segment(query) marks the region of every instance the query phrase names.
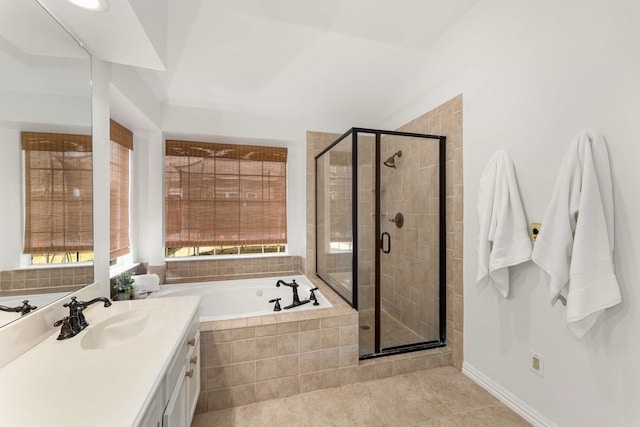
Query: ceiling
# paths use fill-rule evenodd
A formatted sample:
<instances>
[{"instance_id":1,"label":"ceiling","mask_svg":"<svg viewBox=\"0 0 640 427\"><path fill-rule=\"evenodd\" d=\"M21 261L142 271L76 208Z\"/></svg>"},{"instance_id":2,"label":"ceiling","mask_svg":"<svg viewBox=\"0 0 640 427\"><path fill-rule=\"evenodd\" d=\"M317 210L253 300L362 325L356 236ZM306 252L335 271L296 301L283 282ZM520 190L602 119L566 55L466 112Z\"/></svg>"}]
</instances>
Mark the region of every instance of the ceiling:
<instances>
[{"instance_id":1,"label":"ceiling","mask_svg":"<svg viewBox=\"0 0 640 427\"><path fill-rule=\"evenodd\" d=\"M356 126L370 126L388 117L414 100L417 95L412 84L427 64L426 50L453 22L467 12L478 0L323 0L168 0L161 16L167 17L166 31L162 31L164 52L159 52L157 38L148 34L146 42L139 31L150 29L141 13L152 9L153 0L110 0L110 9L104 14L74 11L64 0L39 0L47 3L93 54L103 59L135 66L137 71L158 99L165 104L222 111L297 117L339 118Z\"/></svg>"}]
</instances>

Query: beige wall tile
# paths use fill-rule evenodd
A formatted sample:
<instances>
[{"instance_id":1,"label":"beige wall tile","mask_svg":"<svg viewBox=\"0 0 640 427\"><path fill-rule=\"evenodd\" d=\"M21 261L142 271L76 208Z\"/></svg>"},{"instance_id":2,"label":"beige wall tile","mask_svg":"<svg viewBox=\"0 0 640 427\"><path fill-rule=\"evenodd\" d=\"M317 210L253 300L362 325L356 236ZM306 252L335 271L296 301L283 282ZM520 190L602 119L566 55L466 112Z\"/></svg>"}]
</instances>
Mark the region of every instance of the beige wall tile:
<instances>
[{"instance_id":1,"label":"beige wall tile","mask_svg":"<svg viewBox=\"0 0 640 427\"><path fill-rule=\"evenodd\" d=\"M251 361L256 358L256 342L253 338L249 340L235 341L231 342L232 348L232 363Z\"/></svg>"},{"instance_id":2,"label":"beige wall tile","mask_svg":"<svg viewBox=\"0 0 640 427\"><path fill-rule=\"evenodd\" d=\"M254 361L231 365L232 367L232 383L234 386L237 385L252 383L256 381L256 362Z\"/></svg>"},{"instance_id":3,"label":"beige wall tile","mask_svg":"<svg viewBox=\"0 0 640 427\"><path fill-rule=\"evenodd\" d=\"M315 351L313 352L301 353L299 356L299 371L300 375L320 371L320 351Z\"/></svg>"},{"instance_id":4,"label":"beige wall tile","mask_svg":"<svg viewBox=\"0 0 640 427\"><path fill-rule=\"evenodd\" d=\"M311 372L313 373L301 374L299 377L299 392L302 393L314 391L320 389L320 374L317 372Z\"/></svg>"},{"instance_id":5,"label":"beige wall tile","mask_svg":"<svg viewBox=\"0 0 640 427\"><path fill-rule=\"evenodd\" d=\"M203 388L208 391L220 389L227 388L232 386L232 372L231 365L222 366L211 368L206 369L206 382Z\"/></svg>"},{"instance_id":6,"label":"beige wall tile","mask_svg":"<svg viewBox=\"0 0 640 427\"><path fill-rule=\"evenodd\" d=\"M255 357L257 360L265 358L275 357L277 354L277 336L267 336L269 337L256 338L255 343Z\"/></svg>"},{"instance_id":7,"label":"beige wall tile","mask_svg":"<svg viewBox=\"0 0 640 427\"><path fill-rule=\"evenodd\" d=\"M208 398L207 407L208 411L212 411L222 409L229 408L233 406L232 401L232 392L231 388L221 389L222 390L208 391L207 394L207 400Z\"/></svg>"},{"instance_id":8,"label":"beige wall tile","mask_svg":"<svg viewBox=\"0 0 640 427\"><path fill-rule=\"evenodd\" d=\"M300 351L305 352L317 350L321 349L323 330L312 330L303 334L300 338Z\"/></svg>"},{"instance_id":9,"label":"beige wall tile","mask_svg":"<svg viewBox=\"0 0 640 427\"><path fill-rule=\"evenodd\" d=\"M232 346L230 342L224 342L226 343L214 344L207 346L206 351L206 360L205 358L206 366L210 367L230 364L232 360Z\"/></svg>"},{"instance_id":10,"label":"beige wall tile","mask_svg":"<svg viewBox=\"0 0 640 427\"><path fill-rule=\"evenodd\" d=\"M267 400L274 399L279 397L278 382L277 380L271 380L269 381L257 382L255 385L255 393L256 401L262 401Z\"/></svg>"},{"instance_id":11,"label":"beige wall tile","mask_svg":"<svg viewBox=\"0 0 640 427\"><path fill-rule=\"evenodd\" d=\"M298 376L289 376L291 377L279 378L277 379L278 393L278 397L281 398L291 396L299 393L300 391L299 384L299 380Z\"/></svg>"},{"instance_id":12,"label":"beige wall tile","mask_svg":"<svg viewBox=\"0 0 640 427\"><path fill-rule=\"evenodd\" d=\"M256 362L256 381L262 381L269 380L277 378L276 357L271 358L258 360Z\"/></svg>"},{"instance_id":13,"label":"beige wall tile","mask_svg":"<svg viewBox=\"0 0 640 427\"><path fill-rule=\"evenodd\" d=\"M282 334L277 335L277 356L285 355L298 354L300 351L300 344L299 333L294 333L288 334L280 335Z\"/></svg>"},{"instance_id":14,"label":"beige wall tile","mask_svg":"<svg viewBox=\"0 0 640 427\"><path fill-rule=\"evenodd\" d=\"M358 365L359 347L356 343L356 345L344 346L340 346L339 351L340 367L356 366Z\"/></svg>"},{"instance_id":15,"label":"beige wall tile","mask_svg":"<svg viewBox=\"0 0 640 427\"><path fill-rule=\"evenodd\" d=\"M356 324L351 326L344 326L340 327L340 346L348 346L353 345L358 343L358 336L359 328Z\"/></svg>"},{"instance_id":16,"label":"beige wall tile","mask_svg":"<svg viewBox=\"0 0 640 427\"><path fill-rule=\"evenodd\" d=\"M320 370L334 369L340 367L340 348L331 348L329 349L324 349L320 351Z\"/></svg>"},{"instance_id":17,"label":"beige wall tile","mask_svg":"<svg viewBox=\"0 0 640 427\"><path fill-rule=\"evenodd\" d=\"M256 402L255 383L250 383L252 384L248 384L237 386L232 387L232 402L233 406L240 406L245 405Z\"/></svg>"},{"instance_id":18,"label":"beige wall tile","mask_svg":"<svg viewBox=\"0 0 640 427\"><path fill-rule=\"evenodd\" d=\"M280 356L276 358L277 374L278 378L289 376L298 375L299 373L299 356L297 353L296 355Z\"/></svg>"}]
</instances>

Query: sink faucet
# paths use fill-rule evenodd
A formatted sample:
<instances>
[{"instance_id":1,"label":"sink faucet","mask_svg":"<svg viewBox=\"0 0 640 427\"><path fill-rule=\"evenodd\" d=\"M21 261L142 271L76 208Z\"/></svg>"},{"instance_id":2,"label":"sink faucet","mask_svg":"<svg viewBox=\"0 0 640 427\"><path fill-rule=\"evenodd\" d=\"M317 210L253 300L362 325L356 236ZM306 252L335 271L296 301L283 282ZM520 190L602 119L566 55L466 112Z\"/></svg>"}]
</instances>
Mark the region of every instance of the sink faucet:
<instances>
[{"instance_id":1,"label":"sink faucet","mask_svg":"<svg viewBox=\"0 0 640 427\"><path fill-rule=\"evenodd\" d=\"M57 339L62 340L70 338L76 335L88 326L88 323L82 311L89 306L97 302L104 302L104 307L108 307L112 305L111 301L108 298L102 297L95 298L87 302L77 301L76 297L71 297L71 302L63 304L63 307L68 307L70 311L68 316L55 322L53 326L58 326L62 325L60 333Z\"/></svg>"},{"instance_id":2,"label":"sink faucet","mask_svg":"<svg viewBox=\"0 0 640 427\"><path fill-rule=\"evenodd\" d=\"M298 288L299 284L295 283L297 282L293 278L292 283L287 283L282 280L278 280L275 287L279 287L282 285L287 286L292 288L293 292L293 302L289 305L282 308L284 309L288 309L296 307L310 302L310 300L304 300L300 301L297 288Z\"/></svg>"},{"instance_id":3,"label":"sink faucet","mask_svg":"<svg viewBox=\"0 0 640 427\"><path fill-rule=\"evenodd\" d=\"M21 316L23 316L36 309L37 309L37 306L32 306L30 305L28 300L24 300L22 304L22 305L15 307L9 307L1 305L0 306L0 311L11 312L16 312L21 313Z\"/></svg>"}]
</instances>

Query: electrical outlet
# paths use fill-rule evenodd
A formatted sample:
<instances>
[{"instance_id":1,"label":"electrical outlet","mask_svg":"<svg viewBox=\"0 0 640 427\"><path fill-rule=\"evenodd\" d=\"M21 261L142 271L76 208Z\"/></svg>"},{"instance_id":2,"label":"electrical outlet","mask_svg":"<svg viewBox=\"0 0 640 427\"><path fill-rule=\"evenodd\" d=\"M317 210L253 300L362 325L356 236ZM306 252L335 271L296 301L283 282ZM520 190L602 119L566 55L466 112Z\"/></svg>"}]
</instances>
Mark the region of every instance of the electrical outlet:
<instances>
[{"instance_id":1,"label":"electrical outlet","mask_svg":"<svg viewBox=\"0 0 640 427\"><path fill-rule=\"evenodd\" d=\"M536 352L530 351L530 358L529 369L539 375L544 377L544 357Z\"/></svg>"},{"instance_id":2,"label":"electrical outlet","mask_svg":"<svg viewBox=\"0 0 640 427\"><path fill-rule=\"evenodd\" d=\"M538 234L541 228L541 223L531 223L530 228L530 236L531 240L536 240Z\"/></svg>"}]
</instances>

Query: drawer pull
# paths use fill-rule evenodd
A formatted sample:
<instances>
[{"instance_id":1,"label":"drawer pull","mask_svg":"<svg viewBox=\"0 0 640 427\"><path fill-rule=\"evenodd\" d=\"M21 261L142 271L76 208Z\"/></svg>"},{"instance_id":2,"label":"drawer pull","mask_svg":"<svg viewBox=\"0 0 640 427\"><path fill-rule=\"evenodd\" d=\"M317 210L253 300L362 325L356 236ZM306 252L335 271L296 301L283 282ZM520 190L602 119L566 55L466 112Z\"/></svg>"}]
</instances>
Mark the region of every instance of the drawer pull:
<instances>
[{"instance_id":1,"label":"drawer pull","mask_svg":"<svg viewBox=\"0 0 640 427\"><path fill-rule=\"evenodd\" d=\"M190 370L186 372L185 376L191 378L193 377L193 373L194 373L193 369L190 369Z\"/></svg>"},{"instance_id":2,"label":"drawer pull","mask_svg":"<svg viewBox=\"0 0 640 427\"><path fill-rule=\"evenodd\" d=\"M186 343L190 346L195 346L196 340L197 339L193 338L191 339Z\"/></svg>"},{"instance_id":3,"label":"drawer pull","mask_svg":"<svg viewBox=\"0 0 640 427\"><path fill-rule=\"evenodd\" d=\"M191 358L190 361L191 364L196 364L198 360L198 358L199 357L195 356Z\"/></svg>"}]
</instances>

